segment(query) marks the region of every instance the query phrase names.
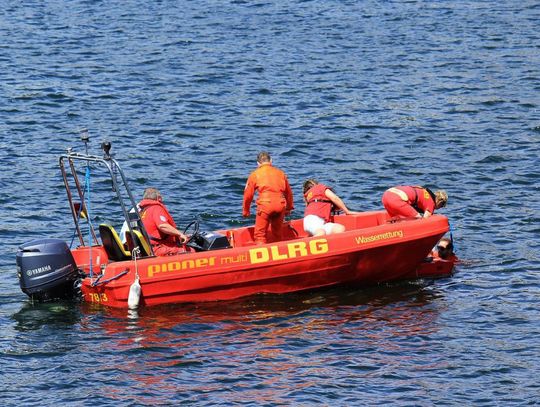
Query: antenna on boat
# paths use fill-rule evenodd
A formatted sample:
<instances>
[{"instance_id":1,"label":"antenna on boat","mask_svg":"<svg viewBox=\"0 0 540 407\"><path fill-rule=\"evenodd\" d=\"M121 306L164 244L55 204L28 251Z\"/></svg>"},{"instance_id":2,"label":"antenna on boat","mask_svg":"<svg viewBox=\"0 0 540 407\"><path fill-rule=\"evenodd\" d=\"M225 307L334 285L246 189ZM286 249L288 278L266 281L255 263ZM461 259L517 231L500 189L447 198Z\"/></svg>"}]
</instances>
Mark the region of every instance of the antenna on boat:
<instances>
[{"instance_id":1,"label":"antenna on boat","mask_svg":"<svg viewBox=\"0 0 540 407\"><path fill-rule=\"evenodd\" d=\"M101 143L101 147L104 152L104 159L109 160L107 159L111 159L110 151L111 149L111 142L106 140L107 141L105 141Z\"/></svg>"},{"instance_id":2,"label":"antenna on boat","mask_svg":"<svg viewBox=\"0 0 540 407\"><path fill-rule=\"evenodd\" d=\"M111 155L110 152L112 146L110 141L106 140L101 143L101 147L104 153L104 155L103 159L110 162L110 166L112 173L112 177L114 177L114 181L112 183L112 190L115 191L117 190L115 186L115 185L117 181L117 166L115 160L113 160Z\"/></svg>"},{"instance_id":3,"label":"antenna on boat","mask_svg":"<svg viewBox=\"0 0 540 407\"><path fill-rule=\"evenodd\" d=\"M86 129L82 129L80 133L81 133L80 137L81 141L83 141L85 145L86 153L88 156L88 144L90 140L89 134L87 129L85 128Z\"/></svg>"}]
</instances>

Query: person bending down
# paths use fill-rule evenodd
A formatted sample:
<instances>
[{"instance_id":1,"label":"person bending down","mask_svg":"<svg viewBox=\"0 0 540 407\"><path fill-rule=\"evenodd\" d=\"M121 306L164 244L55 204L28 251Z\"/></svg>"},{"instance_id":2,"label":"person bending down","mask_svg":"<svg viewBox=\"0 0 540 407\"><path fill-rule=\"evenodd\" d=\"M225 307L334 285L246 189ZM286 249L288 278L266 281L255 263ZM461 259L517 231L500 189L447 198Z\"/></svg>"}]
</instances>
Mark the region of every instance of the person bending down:
<instances>
[{"instance_id":1,"label":"person bending down","mask_svg":"<svg viewBox=\"0 0 540 407\"><path fill-rule=\"evenodd\" d=\"M321 183L314 179L309 179L304 182L303 186L304 200L306 204L303 223L305 232L312 236L320 236L330 234L345 232L345 226L341 224L330 222L333 210L341 210L347 215L359 214L356 212L349 210L340 197L333 192L331 188Z\"/></svg>"},{"instance_id":2,"label":"person bending down","mask_svg":"<svg viewBox=\"0 0 540 407\"><path fill-rule=\"evenodd\" d=\"M382 202L385 209L392 218L426 218L432 215L436 210L446 206L448 200L448 196L446 192L442 190L436 191L434 194L429 188L418 186L396 186L385 191L382 197Z\"/></svg>"}]
</instances>

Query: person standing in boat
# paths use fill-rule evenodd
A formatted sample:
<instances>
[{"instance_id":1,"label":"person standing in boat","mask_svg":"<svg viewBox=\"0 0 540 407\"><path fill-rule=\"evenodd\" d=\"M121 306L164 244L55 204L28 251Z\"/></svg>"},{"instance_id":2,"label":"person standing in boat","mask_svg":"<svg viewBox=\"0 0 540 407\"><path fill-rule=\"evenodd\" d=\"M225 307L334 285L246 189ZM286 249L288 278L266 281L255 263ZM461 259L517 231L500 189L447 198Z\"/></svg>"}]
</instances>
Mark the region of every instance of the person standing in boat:
<instances>
[{"instance_id":1,"label":"person standing in boat","mask_svg":"<svg viewBox=\"0 0 540 407\"><path fill-rule=\"evenodd\" d=\"M268 152L260 152L257 157L258 168L249 175L245 188L243 198L243 217L250 217L250 207L256 191L258 192L256 215L254 230L254 240L256 244L265 244L267 240L274 241L280 241L282 237L282 226L285 215L289 213L293 210L293 196L291 188L286 175L283 171L273 166L271 157ZM270 225L271 236L267 236Z\"/></svg>"},{"instance_id":2,"label":"person standing in boat","mask_svg":"<svg viewBox=\"0 0 540 407\"><path fill-rule=\"evenodd\" d=\"M143 199L139 204L141 214L141 218L150 240L154 253L158 256L174 255L188 251L182 243L187 240L187 236L178 230L174 221L168 210L162 201L162 196L158 189L154 188L146 188L144 192Z\"/></svg>"},{"instance_id":3,"label":"person standing in boat","mask_svg":"<svg viewBox=\"0 0 540 407\"><path fill-rule=\"evenodd\" d=\"M333 211L339 210L348 215L359 214L356 212L349 210L340 197L333 192L331 188L321 183L314 179L309 179L304 182L303 187L304 200L306 204L303 223L305 232L312 236L319 236L344 232L346 227L341 224L330 222Z\"/></svg>"},{"instance_id":4,"label":"person standing in boat","mask_svg":"<svg viewBox=\"0 0 540 407\"><path fill-rule=\"evenodd\" d=\"M446 206L448 198L447 193L443 190L439 190L434 193L427 187L415 186L396 186L385 191L382 197L382 202L389 215L393 218L426 218L432 215L436 210Z\"/></svg>"}]
</instances>

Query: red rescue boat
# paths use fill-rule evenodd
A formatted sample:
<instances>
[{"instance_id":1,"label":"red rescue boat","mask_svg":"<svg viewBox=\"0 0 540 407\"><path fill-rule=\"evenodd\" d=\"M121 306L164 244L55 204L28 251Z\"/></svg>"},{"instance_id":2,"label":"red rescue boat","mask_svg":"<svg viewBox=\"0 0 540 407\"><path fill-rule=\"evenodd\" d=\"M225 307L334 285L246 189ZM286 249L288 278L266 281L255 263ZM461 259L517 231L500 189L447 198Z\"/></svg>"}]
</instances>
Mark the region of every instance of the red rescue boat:
<instances>
[{"instance_id":1,"label":"red rescue boat","mask_svg":"<svg viewBox=\"0 0 540 407\"><path fill-rule=\"evenodd\" d=\"M104 143L104 158L69 151L59 159L80 245L70 250L66 243L58 239L35 240L21 246L17 254L17 262L21 289L34 299L43 300L82 294L85 301L115 307L150 306L177 303L228 300L264 293L280 294L340 285L349 286L360 286L413 278L451 276L453 262L424 262L432 248L449 229L447 217L435 214L427 219L408 220L392 222L385 211L366 212L356 215L335 215L334 221L347 227L345 233L310 238L303 230L302 219L285 222L283 241L254 245L252 226L204 233L200 232L198 222L192 222L193 229L190 245L196 252L164 257L154 256L138 213L128 211L136 205L119 164L109 155L110 144ZM112 226L104 224L99 226L99 238L94 231L84 194L85 188L81 187L74 164L77 160L103 164L108 168L113 186L128 225L127 244L123 245ZM130 204L126 206L119 191L121 186L125 187ZM70 184L74 184L82 203L74 202ZM86 240L81 228L81 218L86 219L88 232ZM70 175L66 170L66 164L72 170Z\"/></svg>"}]
</instances>

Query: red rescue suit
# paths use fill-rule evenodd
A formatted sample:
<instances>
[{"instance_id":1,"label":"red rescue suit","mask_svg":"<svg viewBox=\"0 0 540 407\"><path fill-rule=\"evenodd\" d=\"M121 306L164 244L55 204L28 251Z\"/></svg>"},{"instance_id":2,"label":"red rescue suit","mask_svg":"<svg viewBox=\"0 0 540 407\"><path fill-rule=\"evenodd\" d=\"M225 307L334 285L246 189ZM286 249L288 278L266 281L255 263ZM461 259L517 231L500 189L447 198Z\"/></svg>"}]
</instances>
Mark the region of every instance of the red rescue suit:
<instances>
[{"instance_id":1,"label":"red rescue suit","mask_svg":"<svg viewBox=\"0 0 540 407\"><path fill-rule=\"evenodd\" d=\"M287 177L283 171L271 165L271 163L263 163L249 175L245 188L243 199L243 216L247 217L250 213L250 208L255 192L258 191L257 210L254 231L254 241L259 244L267 242L267 233L269 225L271 226L271 241L279 241L282 237L282 225L285 214L293 209L293 195Z\"/></svg>"},{"instance_id":2,"label":"red rescue suit","mask_svg":"<svg viewBox=\"0 0 540 407\"><path fill-rule=\"evenodd\" d=\"M181 246L177 236L163 233L158 226L161 224L167 223L176 228L176 225L171 215L163 203L157 200L143 199L139 205L141 209L141 218L151 243L154 253L158 256L164 256L182 253L186 251L185 247Z\"/></svg>"},{"instance_id":3,"label":"red rescue suit","mask_svg":"<svg viewBox=\"0 0 540 407\"><path fill-rule=\"evenodd\" d=\"M424 212L428 211L433 215L435 208L435 196L429 189L418 186L396 186L385 191L382 197L382 202L385 208L391 217L407 218L414 217L420 217Z\"/></svg>"}]
</instances>

